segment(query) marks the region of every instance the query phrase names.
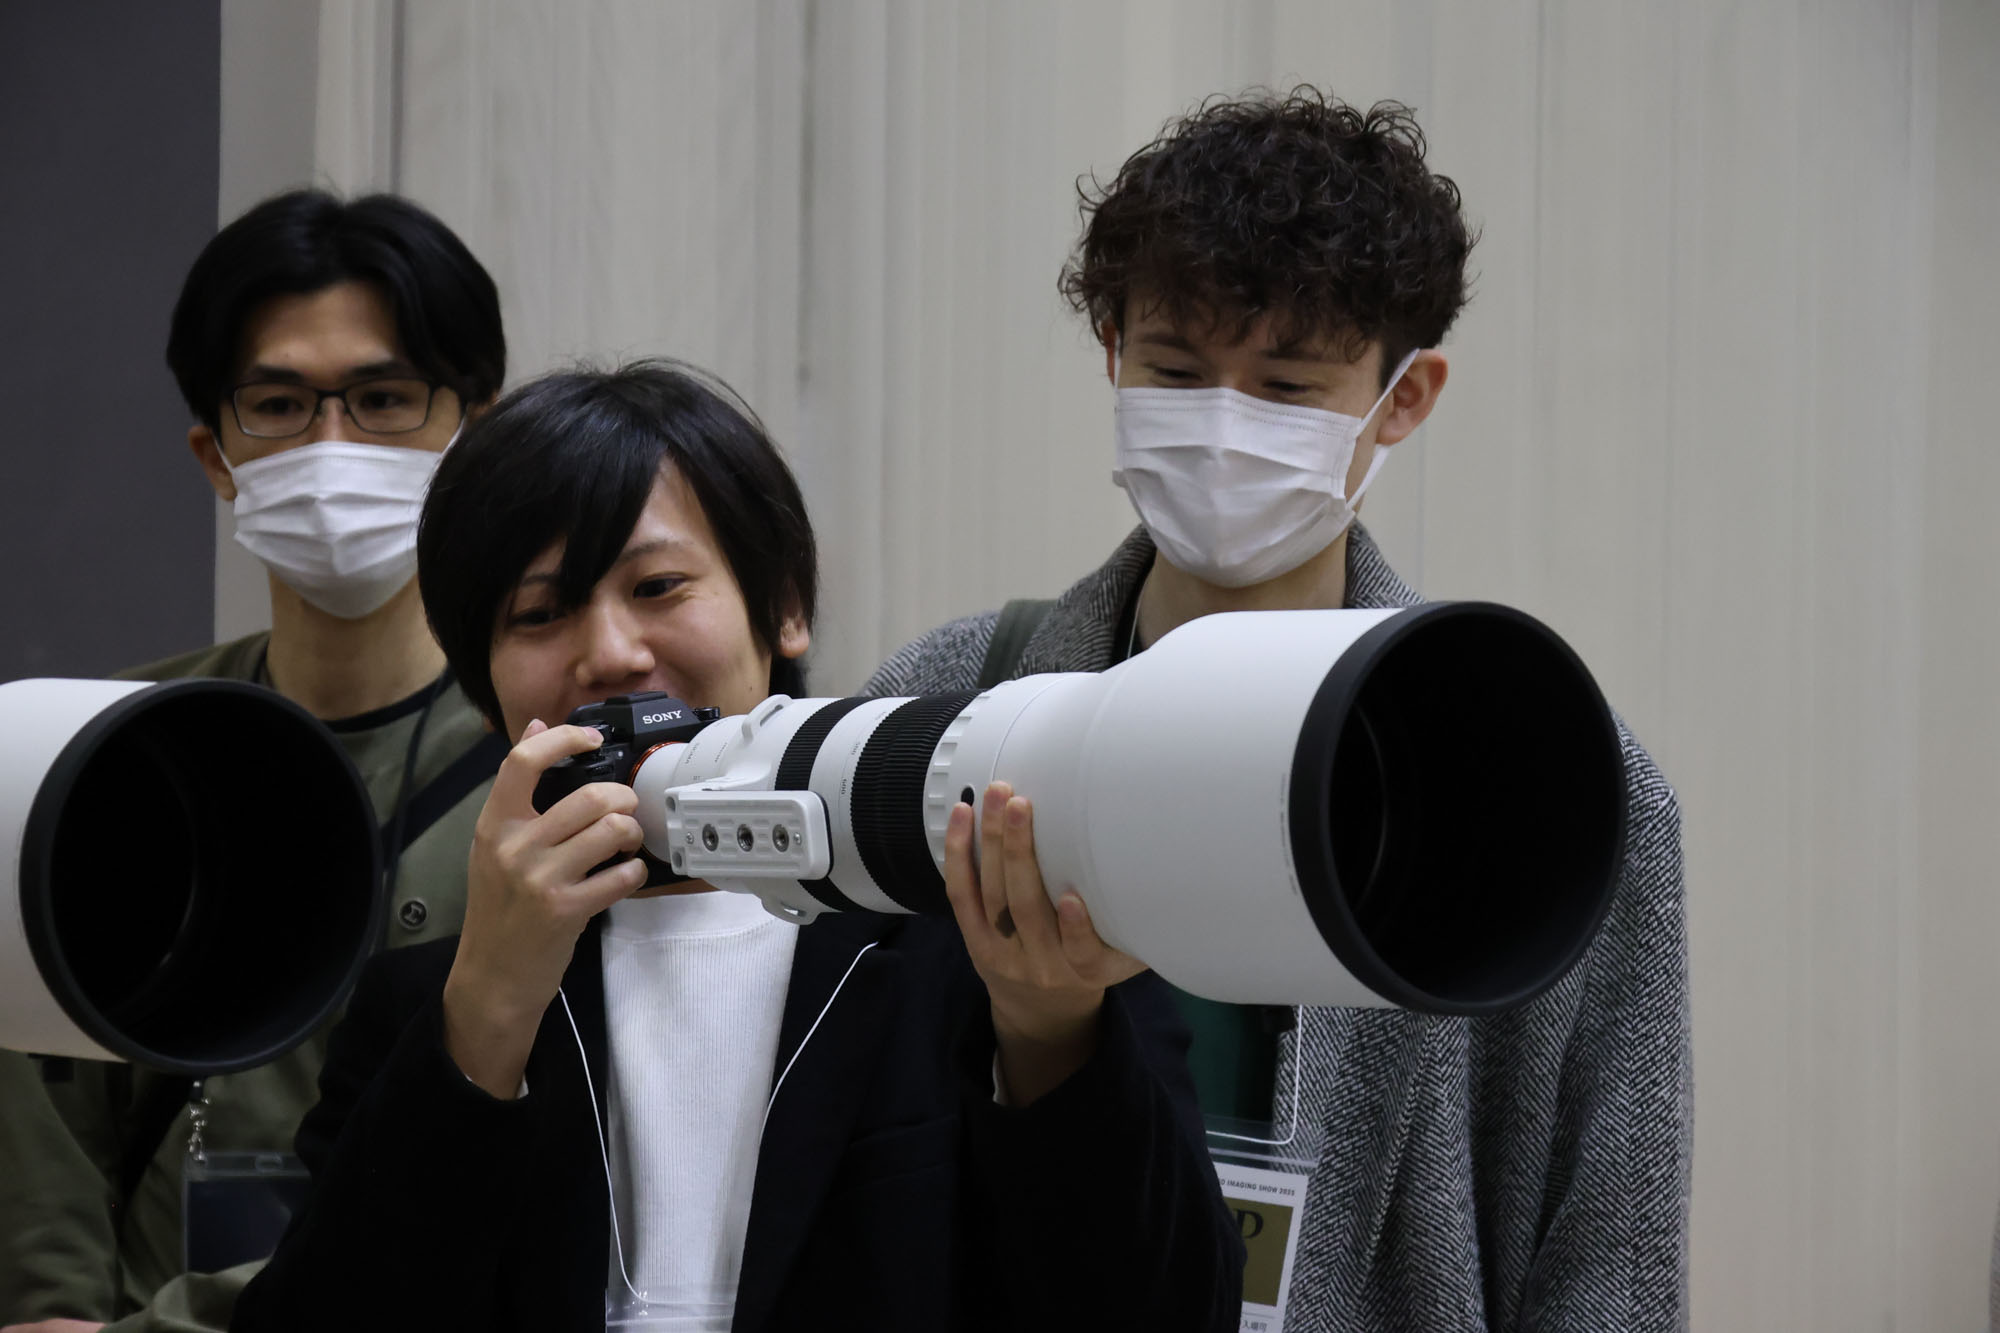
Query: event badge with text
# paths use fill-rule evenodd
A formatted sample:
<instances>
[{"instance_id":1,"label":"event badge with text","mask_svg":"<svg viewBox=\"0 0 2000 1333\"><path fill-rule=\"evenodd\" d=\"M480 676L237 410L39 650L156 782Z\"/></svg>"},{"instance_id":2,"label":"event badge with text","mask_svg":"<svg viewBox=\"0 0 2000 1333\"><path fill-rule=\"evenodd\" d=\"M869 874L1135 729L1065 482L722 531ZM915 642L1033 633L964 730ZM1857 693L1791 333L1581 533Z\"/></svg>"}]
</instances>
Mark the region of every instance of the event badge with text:
<instances>
[{"instance_id":1,"label":"event badge with text","mask_svg":"<svg viewBox=\"0 0 2000 1333\"><path fill-rule=\"evenodd\" d=\"M1236 1220L1247 1252L1240 1333L1280 1333L1292 1275L1300 1220L1304 1211L1308 1176L1302 1172L1283 1171L1218 1160L1216 1167L1225 1203Z\"/></svg>"}]
</instances>

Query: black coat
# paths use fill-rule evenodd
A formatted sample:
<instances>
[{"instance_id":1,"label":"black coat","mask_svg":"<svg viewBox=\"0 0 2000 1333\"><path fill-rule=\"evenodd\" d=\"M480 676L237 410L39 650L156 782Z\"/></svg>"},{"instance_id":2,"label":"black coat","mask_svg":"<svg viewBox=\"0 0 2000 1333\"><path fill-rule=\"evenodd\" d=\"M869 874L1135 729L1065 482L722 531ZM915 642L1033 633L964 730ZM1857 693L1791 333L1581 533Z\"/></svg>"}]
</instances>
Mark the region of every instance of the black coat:
<instances>
[{"instance_id":1,"label":"black coat","mask_svg":"<svg viewBox=\"0 0 2000 1333\"><path fill-rule=\"evenodd\" d=\"M1149 973L1109 992L1092 1061L1028 1109L992 1104L993 1037L984 990L949 919L830 916L800 931L773 1070L783 1070L851 963L853 970L781 1087L765 1128L756 1172L734 1326L738 1333L842 1329L1236 1329L1243 1255L1205 1150L1184 1056L1187 1038L1166 988ZM314 1175L314 1195L236 1308L237 1330L386 1329L601 1330L610 1253L609 1203L584 1070L560 999L546 1012L527 1067L528 1098L497 1101L463 1077L443 1049L441 994L456 940L383 954L371 963L327 1055L319 1103L302 1124L297 1148ZM563 982L602 1105L607 1049L597 926L582 937Z\"/></svg>"}]
</instances>

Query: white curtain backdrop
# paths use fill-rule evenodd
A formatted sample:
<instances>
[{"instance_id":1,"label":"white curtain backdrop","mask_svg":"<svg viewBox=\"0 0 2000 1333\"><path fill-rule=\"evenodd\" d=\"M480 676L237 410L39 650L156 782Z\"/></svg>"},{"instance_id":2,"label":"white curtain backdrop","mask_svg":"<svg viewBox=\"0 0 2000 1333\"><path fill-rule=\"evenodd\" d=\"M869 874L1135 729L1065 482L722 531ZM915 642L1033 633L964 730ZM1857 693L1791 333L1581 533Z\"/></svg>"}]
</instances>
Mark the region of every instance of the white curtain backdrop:
<instances>
[{"instance_id":1,"label":"white curtain backdrop","mask_svg":"<svg viewBox=\"0 0 2000 1333\"><path fill-rule=\"evenodd\" d=\"M1698 1091L1693 1256L1696 1328L1929 1331L1978 1327L2000 1170L1999 897L1991 838L2000 786L2000 616L1995 610L1997 454L1982 410L1999 356L2000 7L1981 0L1642 0L1612 7L1531 0L747 0L743 3L320 0L315 167L334 184L409 192L459 229L501 283L516 381L574 358L667 352L715 369L744 391L797 464L823 541L826 584L815 683L844 691L894 646L946 617L1061 587L1096 564L1132 522L1115 488L1102 357L1056 296L1055 277L1076 229L1075 178L1104 173L1203 94L1308 79L1355 101L1410 101L1482 229L1475 300L1448 345L1453 377L1431 426L1395 451L1367 515L1400 568L1436 597L1495 597L1541 614L1577 644L1681 792L1688 825Z\"/></svg>"}]
</instances>

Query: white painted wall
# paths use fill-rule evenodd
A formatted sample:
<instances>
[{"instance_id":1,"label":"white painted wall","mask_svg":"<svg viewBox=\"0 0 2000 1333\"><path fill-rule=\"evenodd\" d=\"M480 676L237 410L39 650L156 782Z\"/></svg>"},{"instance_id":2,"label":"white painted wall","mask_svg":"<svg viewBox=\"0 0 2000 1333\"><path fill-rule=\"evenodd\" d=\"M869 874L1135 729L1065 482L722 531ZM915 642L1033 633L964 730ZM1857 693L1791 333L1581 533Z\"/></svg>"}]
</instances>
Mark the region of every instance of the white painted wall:
<instances>
[{"instance_id":1,"label":"white painted wall","mask_svg":"<svg viewBox=\"0 0 2000 1333\"><path fill-rule=\"evenodd\" d=\"M300 91L312 87L319 67L318 8L312 3L272 3L268 0L221 0L220 129L218 224L226 224L269 195L314 181L314 103ZM263 567L235 542L231 506L216 502L215 637L220 643L270 626L268 579Z\"/></svg>"},{"instance_id":2,"label":"white painted wall","mask_svg":"<svg viewBox=\"0 0 2000 1333\"><path fill-rule=\"evenodd\" d=\"M1936 136L1933 218L1924 355L1907 369L1924 398L1882 451L1883 465L1921 488L1919 578L1894 591L1919 619L1914 745L1917 802L1914 851L1902 867L1916 904L1898 953L1906 985L1894 1032L1899 1118L1893 1181L1903 1226L1898 1239L1898 1292L1924 1316L1908 1328L1970 1328L1978 1293L1965 1291L1990 1254L1986 1231L2000 1196L2000 982L1994 943L2000 940L2000 862L1992 845L2000 794L2000 594L2000 459L1993 422L1995 369L2000 363L2000 273L1994 250L2000 217L2000 5L1980 0L1951 0L1938 6L1931 117Z\"/></svg>"},{"instance_id":3,"label":"white painted wall","mask_svg":"<svg viewBox=\"0 0 2000 1333\"><path fill-rule=\"evenodd\" d=\"M762 0L734 6L508 0L320 0L317 165L342 185L399 185L459 228L501 283L517 380L574 357L669 351L721 371L761 410L803 475L828 558L818 684L847 689L887 650L944 617L1062 586L1095 564L1131 522L1109 479L1110 405L1098 357L1054 292L1074 228L1074 177L1105 171L1203 93L1295 79L1412 102L1483 229L1475 300L1449 345L1454 376L1432 425L1398 450L1368 506L1386 548L1431 594L1511 600L1572 636L1679 788L1687 811L1698 1093L1693 1322L1698 1329L1969 1329L1981 1318L1990 1221L2000 1193L2000 1066L1989 1016L2000 1010L2000 900L1987 833L2000 792L2000 618L1993 594L2000 464L1982 413L1999 360L2000 8L1983 0L1648 0L1617 6L1510 0L1017 0Z\"/></svg>"}]
</instances>

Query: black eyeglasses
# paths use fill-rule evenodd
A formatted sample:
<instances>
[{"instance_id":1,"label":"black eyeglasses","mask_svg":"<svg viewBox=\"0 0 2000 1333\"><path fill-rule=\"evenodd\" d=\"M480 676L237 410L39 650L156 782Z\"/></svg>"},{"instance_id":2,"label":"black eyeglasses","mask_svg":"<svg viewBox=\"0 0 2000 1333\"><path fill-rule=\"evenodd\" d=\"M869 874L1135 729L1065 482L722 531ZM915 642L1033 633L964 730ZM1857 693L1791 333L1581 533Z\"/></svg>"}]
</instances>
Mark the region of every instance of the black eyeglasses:
<instances>
[{"instance_id":1,"label":"black eyeglasses","mask_svg":"<svg viewBox=\"0 0 2000 1333\"><path fill-rule=\"evenodd\" d=\"M373 434L394 434L415 431L426 424L437 385L417 378L380 378L360 382L338 390L320 390L307 385L279 382L250 383L235 387L231 396L232 411L243 434L252 438L277 439L297 435L309 427L327 398L339 400L347 417L361 430Z\"/></svg>"}]
</instances>

